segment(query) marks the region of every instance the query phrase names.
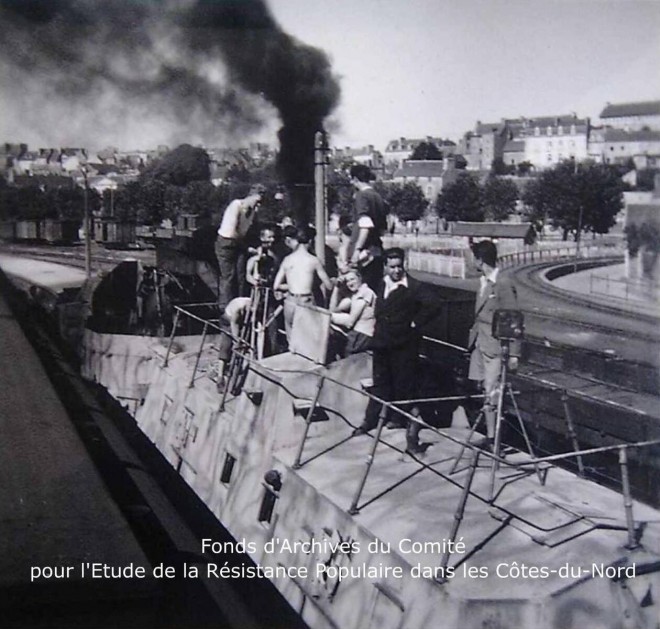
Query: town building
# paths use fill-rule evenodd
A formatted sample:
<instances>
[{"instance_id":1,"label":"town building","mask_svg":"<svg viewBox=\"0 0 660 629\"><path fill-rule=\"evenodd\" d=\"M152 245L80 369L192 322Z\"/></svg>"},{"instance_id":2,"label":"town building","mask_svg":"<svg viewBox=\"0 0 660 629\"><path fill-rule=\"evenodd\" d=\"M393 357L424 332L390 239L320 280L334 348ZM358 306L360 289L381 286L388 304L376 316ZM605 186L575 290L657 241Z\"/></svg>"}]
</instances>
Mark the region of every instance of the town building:
<instances>
[{"instance_id":1,"label":"town building","mask_svg":"<svg viewBox=\"0 0 660 629\"><path fill-rule=\"evenodd\" d=\"M404 184L410 182L417 184L422 190L425 197L429 203L434 203L443 188L456 181L458 173L452 156L441 160L408 160L403 162L400 168L395 171L392 179L394 183Z\"/></svg>"},{"instance_id":2,"label":"town building","mask_svg":"<svg viewBox=\"0 0 660 629\"><path fill-rule=\"evenodd\" d=\"M493 123L484 123L477 121L474 130L466 133L459 143L458 152L463 155L467 163L467 170L489 170L494 159L503 157L503 149L510 137L505 120Z\"/></svg>"},{"instance_id":3,"label":"town building","mask_svg":"<svg viewBox=\"0 0 660 629\"><path fill-rule=\"evenodd\" d=\"M437 137L428 136L424 138L411 139L403 137L392 140L388 143L383 155L385 168L392 171L400 167L404 161L409 159L412 155L417 146L424 142L435 145L445 157L453 155L457 152L457 145L450 140Z\"/></svg>"},{"instance_id":4,"label":"town building","mask_svg":"<svg viewBox=\"0 0 660 629\"><path fill-rule=\"evenodd\" d=\"M535 168L540 169L552 167L564 160L571 159L578 161L587 160L590 123L589 118L579 118L574 114L569 115L550 116L525 119L525 123L520 132L520 138L525 140L525 160L531 163Z\"/></svg>"},{"instance_id":5,"label":"town building","mask_svg":"<svg viewBox=\"0 0 660 629\"><path fill-rule=\"evenodd\" d=\"M655 101L651 101L617 104L612 104L608 103L601 113L600 118L603 125L628 131L642 131L647 130L660 131L660 100Z\"/></svg>"},{"instance_id":6,"label":"town building","mask_svg":"<svg viewBox=\"0 0 660 629\"><path fill-rule=\"evenodd\" d=\"M516 167L526 160L525 149L525 141L521 138L508 140L504 146L502 157L504 164L508 166Z\"/></svg>"},{"instance_id":7,"label":"town building","mask_svg":"<svg viewBox=\"0 0 660 629\"><path fill-rule=\"evenodd\" d=\"M345 167L350 164L362 164L369 167L378 175L382 176L384 164L383 155L373 147L375 145L368 145L364 147L354 148L349 147L339 148L334 148L331 153L331 160L337 165Z\"/></svg>"},{"instance_id":8,"label":"town building","mask_svg":"<svg viewBox=\"0 0 660 629\"><path fill-rule=\"evenodd\" d=\"M654 190L650 192L624 192L625 206L625 227L628 244L625 259L627 277L632 280L644 282L656 287L660 286L660 257L657 250L657 238L660 233L660 174L656 174L654 184Z\"/></svg>"},{"instance_id":9,"label":"town building","mask_svg":"<svg viewBox=\"0 0 660 629\"><path fill-rule=\"evenodd\" d=\"M628 131L617 128L600 128L591 132L589 143L589 157L600 162L610 164L624 164L632 161L636 169L656 168L660 166L660 130L636 130Z\"/></svg>"}]
</instances>

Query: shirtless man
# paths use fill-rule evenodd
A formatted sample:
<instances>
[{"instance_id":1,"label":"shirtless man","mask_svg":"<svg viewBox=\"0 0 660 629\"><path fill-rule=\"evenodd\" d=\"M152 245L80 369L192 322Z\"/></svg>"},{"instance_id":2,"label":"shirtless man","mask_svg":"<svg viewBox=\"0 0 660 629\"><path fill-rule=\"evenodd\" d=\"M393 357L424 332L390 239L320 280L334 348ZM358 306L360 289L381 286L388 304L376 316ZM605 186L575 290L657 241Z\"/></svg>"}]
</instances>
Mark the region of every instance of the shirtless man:
<instances>
[{"instance_id":1,"label":"shirtless man","mask_svg":"<svg viewBox=\"0 0 660 629\"><path fill-rule=\"evenodd\" d=\"M283 230L285 244L293 252L285 257L275 278L273 287L275 291L280 290L287 292L284 302L284 316L287 339L290 337L295 309L297 304L314 304L312 293L315 275L319 278L323 286L327 291L331 290L333 285L321 263L316 257L309 252L308 247L311 237L309 228L288 226Z\"/></svg>"}]
</instances>

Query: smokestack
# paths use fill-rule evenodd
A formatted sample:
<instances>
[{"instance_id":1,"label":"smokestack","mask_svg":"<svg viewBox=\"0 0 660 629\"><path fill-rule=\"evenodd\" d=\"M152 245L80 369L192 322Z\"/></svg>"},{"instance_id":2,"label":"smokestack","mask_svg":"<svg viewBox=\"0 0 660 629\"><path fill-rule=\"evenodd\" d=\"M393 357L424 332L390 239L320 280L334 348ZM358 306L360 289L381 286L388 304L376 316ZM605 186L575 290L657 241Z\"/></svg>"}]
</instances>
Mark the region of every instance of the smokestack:
<instances>
[{"instance_id":1,"label":"smokestack","mask_svg":"<svg viewBox=\"0 0 660 629\"><path fill-rule=\"evenodd\" d=\"M138 121L149 111L165 115L183 129L176 138L194 143L218 136L218 130L239 134L256 130L264 119L257 101L262 97L276 108L281 119L279 166L281 175L289 185L302 184L313 187L314 133L323 130L323 121L338 103L340 91L326 54L293 38L281 29L263 0L106 0L102 3L77 0L0 0L0 21L4 25L0 49L6 61L43 90L53 89L65 102L78 104L86 97L92 112L109 92L124 110L111 109L120 129L133 117Z\"/></svg>"}]
</instances>

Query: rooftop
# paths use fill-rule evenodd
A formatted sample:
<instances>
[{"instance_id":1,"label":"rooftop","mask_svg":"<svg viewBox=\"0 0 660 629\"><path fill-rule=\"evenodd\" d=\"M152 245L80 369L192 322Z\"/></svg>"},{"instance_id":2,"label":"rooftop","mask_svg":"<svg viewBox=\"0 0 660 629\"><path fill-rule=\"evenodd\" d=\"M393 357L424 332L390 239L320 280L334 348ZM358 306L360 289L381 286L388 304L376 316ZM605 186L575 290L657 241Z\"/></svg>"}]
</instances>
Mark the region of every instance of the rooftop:
<instances>
[{"instance_id":1,"label":"rooftop","mask_svg":"<svg viewBox=\"0 0 660 629\"><path fill-rule=\"evenodd\" d=\"M660 131L643 130L635 131L627 131L620 129L606 129L604 133L604 141L609 142L628 142L651 141L660 141Z\"/></svg>"},{"instance_id":2,"label":"rooftop","mask_svg":"<svg viewBox=\"0 0 660 629\"><path fill-rule=\"evenodd\" d=\"M397 169L394 174L394 178L401 177L441 177L445 170L443 160L409 160L403 162L401 168Z\"/></svg>"},{"instance_id":3,"label":"rooftop","mask_svg":"<svg viewBox=\"0 0 660 629\"><path fill-rule=\"evenodd\" d=\"M455 222L451 224L451 233L455 236L459 236L485 238L511 238L526 239L535 234L534 229L531 223L519 223L475 222Z\"/></svg>"},{"instance_id":4,"label":"rooftop","mask_svg":"<svg viewBox=\"0 0 660 629\"><path fill-rule=\"evenodd\" d=\"M632 103L612 104L608 104L603 110L600 115L601 118L611 118L633 116L637 116L660 115L660 100L648 101Z\"/></svg>"}]
</instances>

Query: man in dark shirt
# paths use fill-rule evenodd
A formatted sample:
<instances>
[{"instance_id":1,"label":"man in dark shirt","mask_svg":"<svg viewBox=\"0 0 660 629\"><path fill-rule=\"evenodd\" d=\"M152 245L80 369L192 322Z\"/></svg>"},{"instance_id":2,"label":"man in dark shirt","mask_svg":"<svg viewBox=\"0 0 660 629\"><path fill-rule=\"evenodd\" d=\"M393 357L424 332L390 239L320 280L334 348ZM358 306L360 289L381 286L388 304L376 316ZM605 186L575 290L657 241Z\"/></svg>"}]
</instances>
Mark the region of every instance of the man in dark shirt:
<instances>
[{"instance_id":1,"label":"man in dark shirt","mask_svg":"<svg viewBox=\"0 0 660 629\"><path fill-rule=\"evenodd\" d=\"M404 251L398 247L385 251L385 276L376 292L377 296L375 312L376 322L372 341L373 355L373 395L387 401L414 399L416 390L416 382L419 376L417 366L420 328L434 316L441 304L432 298L424 284L409 276L404 269ZM403 427L407 424L407 452L414 454L424 453L429 444L420 444L418 438L420 423L398 419L389 412L388 427ZM354 431L354 435L364 434L377 426L380 404L370 399L363 423ZM412 407L411 414L418 415L417 407Z\"/></svg>"},{"instance_id":2,"label":"man in dark shirt","mask_svg":"<svg viewBox=\"0 0 660 629\"><path fill-rule=\"evenodd\" d=\"M352 232L348 250L348 262L358 266L365 282L375 291L383 279L383 247L381 237L387 228L385 208L382 198L372 187L370 182L375 178L370 168L360 163L351 167L350 173L352 185L357 189L354 198L354 208L352 220Z\"/></svg>"}]
</instances>

